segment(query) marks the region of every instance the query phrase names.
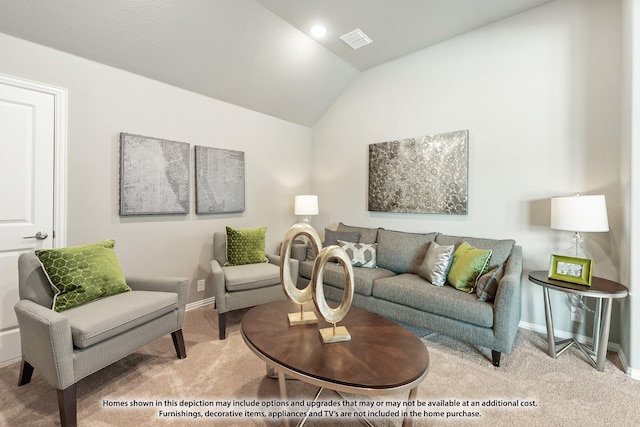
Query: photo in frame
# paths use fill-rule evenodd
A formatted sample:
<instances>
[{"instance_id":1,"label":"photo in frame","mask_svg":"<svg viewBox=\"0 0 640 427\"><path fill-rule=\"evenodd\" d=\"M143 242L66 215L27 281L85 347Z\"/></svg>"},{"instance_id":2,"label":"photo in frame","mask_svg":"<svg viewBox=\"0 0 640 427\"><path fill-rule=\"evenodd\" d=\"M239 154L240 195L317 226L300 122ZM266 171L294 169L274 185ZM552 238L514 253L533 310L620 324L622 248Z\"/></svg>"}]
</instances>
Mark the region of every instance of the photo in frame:
<instances>
[{"instance_id":1,"label":"photo in frame","mask_svg":"<svg viewBox=\"0 0 640 427\"><path fill-rule=\"evenodd\" d=\"M591 286L592 276L592 260L588 259L565 256L553 254L551 257L548 278L586 286Z\"/></svg>"},{"instance_id":2,"label":"photo in frame","mask_svg":"<svg viewBox=\"0 0 640 427\"><path fill-rule=\"evenodd\" d=\"M196 198L196 214L228 213L243 212L245 208L245 152L201 146L195 146L195 176Z\"/></svg>"},{"instance_id":3,"label":"photo in frame","mask_svg":"<svg viewBox=\"0 0 640 427\"><path fill-rule=\"evenodd\" d=\"M120 133L120 216L139 215L189 214L190 168L190 145L186 143L126 133Z\"/></svg>"}]
</instances>

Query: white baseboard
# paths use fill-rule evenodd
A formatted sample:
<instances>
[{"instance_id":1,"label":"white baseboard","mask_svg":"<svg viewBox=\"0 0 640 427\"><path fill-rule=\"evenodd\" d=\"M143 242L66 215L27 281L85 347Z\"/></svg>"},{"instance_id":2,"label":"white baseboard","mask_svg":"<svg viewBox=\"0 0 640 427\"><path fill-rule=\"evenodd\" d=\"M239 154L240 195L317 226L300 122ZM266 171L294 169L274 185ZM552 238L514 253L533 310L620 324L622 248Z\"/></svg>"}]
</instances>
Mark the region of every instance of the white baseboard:
<instances>
[{"instance_id":1,"label":"white baseboard","mask_svg":"<svg viewBox=\"0 0 640 427\"><path fill-rule=\"evenodd\" d=\"M622 349L618 350L618 355L622 364L624 369L627 376L633 379L640 380L640 370L632 368L629 366L628 359L626 355Z\"/></svg>"},{"instance_id":2,"label":"white baseboard","mask_svg":"<svg viewBox=\"0 0 640 427\"><path fill-rule=\"evenodd\" d=\"M187 311L201 307L207 305L211 305L215 303L215 297L211 297L205 299L186 304L186 308L185 306L186 311Z\"/></svg>"}]
</instances>

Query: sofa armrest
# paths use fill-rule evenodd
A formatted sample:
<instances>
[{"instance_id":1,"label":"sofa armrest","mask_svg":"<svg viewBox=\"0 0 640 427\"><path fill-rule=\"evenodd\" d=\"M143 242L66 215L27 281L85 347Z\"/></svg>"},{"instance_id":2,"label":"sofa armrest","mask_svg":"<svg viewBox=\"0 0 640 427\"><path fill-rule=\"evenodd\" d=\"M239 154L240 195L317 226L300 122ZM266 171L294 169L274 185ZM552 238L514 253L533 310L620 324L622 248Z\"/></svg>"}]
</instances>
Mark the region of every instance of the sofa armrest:
<instances>
[{"instance_id":1,"label":"sofa armrest","mask_svg":"<svg viewBox=\"0 0 640 427\"><path fill-rule=\"evenodd\" d=\"M522 263L522 247L516 245L506 262L504 275L499 283L494 302L494 331L496 335L505 346L512 346L516 336L521 314L521 293ZM510 352L512 348L503 348L502 350L506 352Z\"/></svg>"},{"instance_id":2,"label":"sofa armrest","mask_svg":"<svg viewBox=\"0 0 640 427\"><path fill-rule=\"evenodd\" d=\"M73 346L71 330L68 320L65 316L50 309L39 305L29 300L20 300L14 307L20 329L21 337L22 357L39 372L48 383L59 389L65 389L75 383L73 360Z\"/></svg>"},{"instance_id":3,"label":"sofa armrest","mask_svg":"<svg viewBox=\"0 0 640 427\"><path fill-rule=\"evenodd\" d=\"M299 268L299 260L290 258L289 261L291 276L295 284L297 280ZM270 263L275 265L280 266L280 255L266 254L267 258L268 258Z\"/></svg>"},{"instance_id":4,"label":"sofa armrest","mask_svg":"<svg viewBox=\"0 0 640 427\"><path fill-rule=\"evenodd\" d=\"M216 308L222 313L226 312L225 301L224 294L225 296L226 281L224 273L220 264L216 259L213 259L210 264L211 268L215 302Z\"/></svg>"},{"instance_id":5,"label":"sofa armrest","mask_svg":"<svg viewBox=\"0 0 640 427\"><path fill-rule=\"evenodd\" d=\"M183 324L188 293L189 280L187 278L169 277L152 277L126 276L126 282L132 290L141 291L172 292L178 294L178 304L179 308L178 327L177 329L181 329Z\"/></svg>"}]
</instances>

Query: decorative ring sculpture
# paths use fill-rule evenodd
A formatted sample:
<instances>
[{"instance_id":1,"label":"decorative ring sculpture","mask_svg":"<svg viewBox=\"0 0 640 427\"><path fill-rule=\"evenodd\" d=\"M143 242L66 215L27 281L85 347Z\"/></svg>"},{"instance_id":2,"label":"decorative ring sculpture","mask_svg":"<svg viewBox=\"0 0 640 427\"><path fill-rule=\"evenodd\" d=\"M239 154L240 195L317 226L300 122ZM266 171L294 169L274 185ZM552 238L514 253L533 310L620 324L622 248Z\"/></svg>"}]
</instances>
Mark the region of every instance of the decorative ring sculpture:
<instances>
[{"instance_id":1,"label":"decorative ring sculpture","mask_svg":"<svg viewBox=\"0 0 640 427\"><path fill-rule=\"evenodd\" d=\"M313 291L313 299L318 311L327 322L334 324L342 320L346 315L352 303L354 292L352 283L353 271L349 257L343 249L336 245L332 245L324 248L317 256L313 266L311 280L314 284ZM327 303L324 295L323 282L323 269L327 262L332 258L337 260L342 264L345 275L345 287L342 300L337 308L331 308Z\"/></svg>"},{"instance_id":2,"label":"decorative ring sculpture","mask_svg":"<svg viewBox=\"0 0 640 427\"><path fill-rule=\"evenodd\" d=\"M319 329L324 343L348 341L352 338L344 326L336 327L336 323L342 320L346 315L352 304L354 292L353 281L353 269L347 253L340 247L336 245L329 246L323 249L320 239L315 229L306 223L296 223L288 230L283 241L280 253L280 278L285 295L292 301L300 306L300 313L288 313L289 324L293 326L313 323L317 323L317 318L313 312L304 312L303 305L312 299L317 310L326 321L332 324L332 328ZM309 238L313 248L315 256L312 271L311 279L304 289L298 289L291 276L290 261L291 248L295 239L298 235L303 235ZM345 286L342 300L337 308L330 307L326 301L323 285L323 270L329 259L337 259L343 267L345 276Z\"/></svg>"},{"instance_id":3,"label":"decorative ring sculpture","mask_svg":"<svg viewBox=\"0 0 640 427\"><path fill-rule=\"evenodd\" d=\"M317 323L317 319L313 312L304 312L302 306L313 298L312 288L314 283L311 280L304 289L298 289L291 276L290 261L290 253L293 242L297 236L303 235L309 238L313 248L315 256L317 255L322 247L321 241L315 229L307 223L296 223L287 232L281 247L280 260L280 276L281 282L285 295L293 302L300 305L300 313L289 313L289 325L299 325L304 324Z\"/></svg>"}]
</instances>

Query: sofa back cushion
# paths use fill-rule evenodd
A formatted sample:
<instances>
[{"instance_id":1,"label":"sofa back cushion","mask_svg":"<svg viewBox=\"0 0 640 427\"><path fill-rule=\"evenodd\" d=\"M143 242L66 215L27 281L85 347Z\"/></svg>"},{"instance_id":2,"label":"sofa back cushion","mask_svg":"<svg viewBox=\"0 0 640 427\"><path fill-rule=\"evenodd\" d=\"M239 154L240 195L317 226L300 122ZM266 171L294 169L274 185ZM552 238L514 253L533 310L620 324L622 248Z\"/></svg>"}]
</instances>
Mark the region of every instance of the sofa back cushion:
<instances>
[{"instance_id":1,"label":"sofa back cushion","mask_svg":"<svg viewBox=\"0 0 640 427\"><path fill-rule=\"evenodd\" d=\"M384 268L399 273L412 273L417 274L419 268L425 257L430 242L435 240L437 233L428 233L424 234L416 233L411 233L378 229L377 260L378 267Z\"/></svg>"},{"instance_id":2,"label":"sofa back cushion","mask_svg":"<svg viewBox=\"0 0 640 427\"><path fill-rule=\"evenodd\" d=\"M371 244L377 242L378 228L371 228L352 226L346 225L340 222L337 227L337 231L342 232L352 232L359 233L360 235L359 243L364 243Z\"/></svg>"},{"instance_id":3,"label":"sofa back cushion","mask_svg":"<svg viewBox=\"0 0 640 427\"><path fill-rule=\"evenodd\" d=\"M454 245L457 250L459 245L466 241L473 247L481 249L488 249L492 251L490 260L489 269L493 269L504 264L512 252L515 245L515 240L509 239L500 240L492 239L456 236L440 234L434 239L438 244L445 245Z\"/></svg>"}]
</instances>

